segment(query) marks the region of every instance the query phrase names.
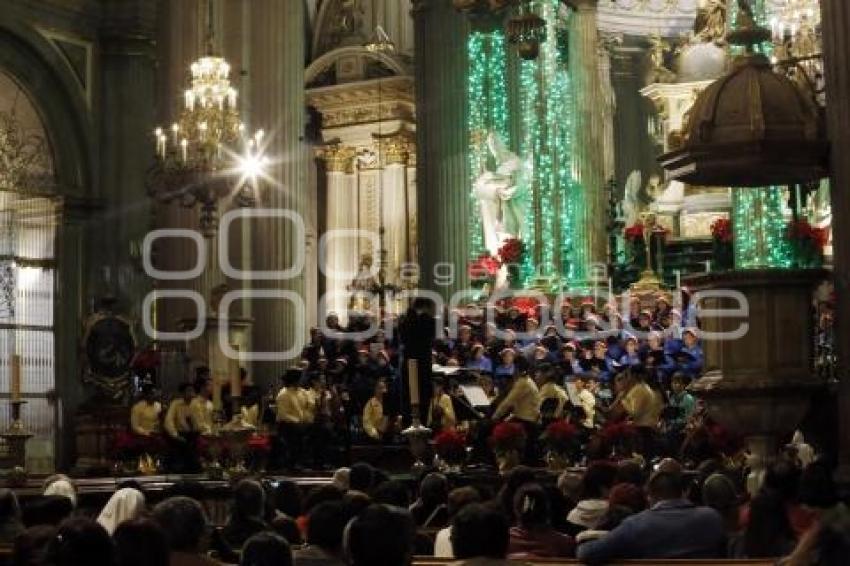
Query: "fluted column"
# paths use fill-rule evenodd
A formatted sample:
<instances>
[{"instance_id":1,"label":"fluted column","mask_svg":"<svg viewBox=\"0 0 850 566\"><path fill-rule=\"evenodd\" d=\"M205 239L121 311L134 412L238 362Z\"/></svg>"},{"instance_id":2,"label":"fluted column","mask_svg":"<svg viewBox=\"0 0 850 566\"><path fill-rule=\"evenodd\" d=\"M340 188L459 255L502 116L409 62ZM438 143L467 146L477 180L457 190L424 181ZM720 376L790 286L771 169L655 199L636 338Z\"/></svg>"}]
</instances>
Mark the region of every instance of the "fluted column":
<instances>
[{"instance_id":1,"label":"fluted column","mask_svg":"<svg viewBox=\"0 0 850 566\"><path fill-rule=\"evenodd\" d=\"M305 62L305 22L304 3L300 1L251 0L250 9L251 58L247 68L250 92L253 128L265 128L271 138L267 151L272 158L269 174L275 182L263 182L258 207L293 212L302 218L306 228L306 170L308 157L305 145L301 140L304 132L305 118L304 66ZM256 352L279 353L303 343L306 336L304 313L289 302L279 299L255 299L253 303L254 323L254 348ZM267 218L255 220L253 256L255 271L280 271L292 267L297 254L304 250L306 244L293 222L282 218ZM304 270L293 278L285 280L257 281L253 288L293 291L304 299ZM270 381L293 361L263 361L255 370L260 378ZM316 307L304 304L304 309Z\"/></svg>"},{"instance_id":2,"label":"fluted column","mask_svg":"<svg viewBox=\"0 0 850 566\"><path fill-rule=\"evenodd\" d=\"M568 0L574 8L570 21L570 68L575 86L576 114L576 138L574 146L577 153L577 173L586 195L586 211L584 228L587 234L588 258L590 262L607 262L607 238L604 227L606 218L605 175L605 129L603 104L604 92L599 69L599 36L597 28L597 0Z\"/></svg>"},{"instance_id":3,"label":"fluted column","mask_svg":"<svg viewBox=\"0 0 850 566\"><path fill-rule=\"evenodd\" d=\"M467 73L466 56L467 23L464 17L453 10L450 0L418 0L414 8L416 47L417 146L419 150L417 173L417 199L419 242L420 286L433 289L446 295L467 285L466 265L469 253L467 226L471 214L468 193L466 78ZM434 277L434 266L446 263L454 267L454 277L449 285L438 285Z\"/></svg>"},{"instance_id":4,"label":"fluted column","mask_svg":"<svg viewBox=\"0 0 850 566\"><path fill-rule=\"evenodd\" d=\"M823 47L827 93L827 119L831 144L832 220L834 254L833 267L837 306L835 344L837 350L839 390L839 475L845 487L850 485L850 373L848 367L850 352L850 194L846 189L850 184L850 160L846 159L850 151L850 70L847 66L847 54L850 50L850 4L844 0L821 0L823 29Z\"/></svg>"},{"instance_id":5,"label":"fluted column","mask_svg":"<svg viewBox=\"0 0 850 566\"><path fill-rule=\"evenodd\" d=\"M100 220L98 226L109 238L92 238L94 266L98 271L107 266L112 277L107 283L109 291L120 300L120 308L136 320L140 319L139 309L150 282L139 270L138 258L131 255L151 228L150 206L144 181L146 172L152 163L153 153L150 143L154 114L155 54L154 45L156 5L138 0L124 0L110 3L105 11L105 21L100 35L102 83L99 111L101 130L101 196L108 211Z\"/></svg>"},{"instance_id":6,"label":"fluted column","mask_svg":"<svg viewBox=\"0 0 850 566\"><path fill-rule=\"evenodd\" d=\"M407 195L407 164L408 158L406 148L401 144L391 144L387 151L386 163L382 172L381 195L381 223L384 230L383 237L383 247L386 251L386 276L388 281L392 283L398 283L399 268L408 258L409 240L409 225Z\"/></svg>"},{"instance_id":7,"label":"fluted column","mask_svg":"<svg viewBox=\"0 0 850 566\"><path fill-rule=\"evenodd\" d=\"M357 228L356 210L358 206L352 168L353 151L346 151L343 147L324 153L327 192L326 205L326 230L353 230ZM321 267L324 274L326 299L325 312L336 312L342 323L347 322L347 306L346 287L354 277L358 268L357 238L326 238L325 263Z\"/></svg>"}]
</instances>

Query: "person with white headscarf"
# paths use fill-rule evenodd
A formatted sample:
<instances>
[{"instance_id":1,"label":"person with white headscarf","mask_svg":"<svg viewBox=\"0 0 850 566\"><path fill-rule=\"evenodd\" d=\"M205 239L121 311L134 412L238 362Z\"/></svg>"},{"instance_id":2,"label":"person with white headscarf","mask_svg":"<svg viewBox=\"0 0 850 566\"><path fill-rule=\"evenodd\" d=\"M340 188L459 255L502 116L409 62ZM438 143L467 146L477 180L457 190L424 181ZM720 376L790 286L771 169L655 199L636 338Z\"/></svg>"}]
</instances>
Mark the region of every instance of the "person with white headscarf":
<instances>
[{"instance_id":1,"label":"person with white headscarf","mask_svg":"<svg viewBox=\"0 0 850 566\"><path fill-rule=\"evenodd\" d=\"M111 536L120 524L126 521L134 519L139 516L145 507L145 499L143 494L139 490L132 488L122 488L114 493L104 507L97 519L97 521Z\"/></svg>"},{"instance_id":2,"label":"person with white headscarf","mask_svg":"<svg viewBox=\"0 0 850 566\"><path fill-rule=\"evenodd\" d=\"M77 493L76 488L70 478L61 474L57 474L47 478L44 483L44 496L56 495L63 496L69 499L75 508L77 504Z\"/></svg>"}]
</instances>

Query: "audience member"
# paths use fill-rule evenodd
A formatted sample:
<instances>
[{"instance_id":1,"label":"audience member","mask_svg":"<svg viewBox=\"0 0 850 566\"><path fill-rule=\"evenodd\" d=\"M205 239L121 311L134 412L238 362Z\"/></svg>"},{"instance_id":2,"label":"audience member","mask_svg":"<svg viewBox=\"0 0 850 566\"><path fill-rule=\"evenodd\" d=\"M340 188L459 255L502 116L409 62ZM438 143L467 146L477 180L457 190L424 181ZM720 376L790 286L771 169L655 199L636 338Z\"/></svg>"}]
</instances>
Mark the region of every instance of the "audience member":
<instances>
[{"instance_id":1,"label":"audience member","mask_svg":"<svg viewBox=\"0 0 850 566\"><path fill-rule=\"evenodd\" d=\"M210 566L218 564L204 555L203 539L207 529L207 519L203 509L198 501L182 496L177 496L165 500L156 505L153 510L153 518L165 532L170 551L170 566Z\"/></svg>"},{"instance_id":2,"label":"audience member","mask_svg":"<svg viewBox=\"0 0 850 566\"><path fill-rule=\"evenodd\" d=\"M77 504L77 491L74 483L69 477L62 474L55 474L47 478L43 484L44 488L43 495L48 496L58 495L68 498L71 502L74 508Z\"/></svg>"},{"instance_id":3,"label":"audience member","mask_svg":"<svg viewBox=\"0 0 850 566\"><path fill-rule=\"evenodd\" d=\"M517 524L510 529L509 555L513 558L542 557L573 557L575 550L575 544L572 538L555 530L550 523L549 499L543 488L537 484L526 484L516 492L514 503L514 513L517 519Z\"/></svg>"},{"instance_id":4,"label":"audience member","mask_svg":"<svg viewBox=\"0 0 850 566\"><path fill-rule=\"evenodd\" d=\"M747 559L764 558L778 558L789 554L795 547L796 537L788 518L783 499L775 492L769 489L764 489L752 499L750 506L749 521L741 536L735 538L730 545L729 554L731 558Z\"/></svg>"},{"instance_id":5,"label":"audience member","mask_svg":"<svg viewBox=\"0 0 850 566\"><path fill-rule=\"evenodd\" d=\"M594 462L586 470L581 482L579 501L575 507L568 515L568 522L575 527L575 533L585 529L597 529L608 508L608 493L614 482L617 472L617 467L607 462Z\"/></svg>"},{"instance_id":6,"label":"audience member","mask_svg":"<svg viewBox=\"0 0 850 566\"><path fill-rule=\"evenodd\" d=\"M456 488L449 492L447 500L447 507L449 522L467 505L474 503L479 503L481 499L480 493L475 488L467 486L466 487ZM450 525L438 531L435 537L434 552L434 556L444 558L454 558L454 553L452 548L451 535L451 527Z\"/></svg>"},{"instance_id":7,"label":"audience member","mask_svg":"<svg viewBox=\"0 0 850 566\"><path fill-rule=\"evenodd\" d=\"M306 544L294 553L294 566L344 566L343 539L344 530L351 516L346 505L343 501L328 501L318 505L311 510L308 516L306 539Z\"/></svg>"},{"instance_id":8,"label":"audience member","mask_svg":"<svg viewBox=\"0 0 850 566\"><path fill-rule=\"evenodd\" d=\"M510 541L510 526L506 517L495 508L482 504L473 503L464 507L453 519L451 529L451 539L455 557L461 560L456 566L473 566L485 563L489 566L498 566L510 564L506 559Z\"/></svg>"},{"instance_id":9,"label":"audience member","mask_svg":"<svg viewBox=\"0 0 850 566\"><path fill-rule=\"evenodd\" d=\"M270 526L263 520L265 509L265 493L261 485L257 481L245 479L239 482L233 490L233 499L231 513L227 523L221 531L224 539L232 548L241 548L245 541L253 535L265 531L270 530Z\"/></svg>"},{"instance_id":10,"label":"audience member","mask_svg":"<svg viewBox=\"0 0 850 566\"><path fill-rule=\"evenodd\" d=\"M24 530L21 511L17 497L12 490L4 488L0 490L0 544L11 544L17 536L21 534Z\"/></svg>"},{"instance_id":11,"label":"audience member","mask_svg":"<svg viewBox=\"0 0 850 566\"><path fill-rule=\"evenodd\" d=\"M293 566L293 560L290 546L286 539L276 534L269 532L260 532L250 537L245 543L242 549L240 562L240 566Z\"/></svg>"},{"instance_id":12,"label":"audience member","mask_svg":"<svg viewBox=\"0 0 850 566\"><path fill-rule=\"evenodd\" d=\"M615 529L600 539L580 544L577 551L578 559L590 563L600 563L622 558L641 559L688 558L720 558L726 556L726 540L722 519L715 510L705 507L698 507L683 497L683 484L681 475L674 472L656 472L648 483L651 508L627 518Z\"/></svg>"},{"instance_id":13,"label":"audience member","mask_svg":"<svg viewBox=\"0 0 850 566\"><path fill-rule=\"evenodd\" d=\"M106 530L95 521L85 518L72 518L64 521L59 527L47 546L45 563L51 566L115 566L115 550L113 542Z\"/></svg>"},{"instance_id":14,"label":"audience member","mask_svg":"<svg viewBox=\"0 0 850 566\"><path fill-rule=\"evenodd\" d=\"M170 560L168 542L165 534L160 526L151 519L143 518L137 518L121 522L114 531L113 538L116 548L117 566L169 566Z\"/></svg>"},{"instance_id":15,"label":"audience member","mask_svg":"<svg viewBox=\"0 0 850 566\"><path fill-rule=\"evenodd\" d=\"M139 490L132 488L122 488L115 492L110 498L98 517L97 521L110 535L114 534L115 530L122 522L136 518L141 514L145 507L145 499L143 494Z\"/></svg>"},{"instance_id":16,"label":"audience member","mask_svg":"<svg viewBox=\"0 0 850 566\"><path fill-rule=\"evenodd\" d=\"M12 555L12 564L15 566L43 566L45 563L47 547L49 543L56 535L56 527L49 525L37 525L26 529L18 536L14 539Z\"/></svg>"},{"instance_id":17,"label":"audience member","mask_svg":"<svg viewBox=\"0 0 850 566\"><path fill-rule=\"evenodd\" d=\"M425 528L442 528L446 526L448 521L447 502L449 489L447 477L440 473L430 473L423 478L420 484L419 497L410 507L411 514L418 527Z\"/></svg>"},{"instance_id":18,"label":"audience member","mask_svg":"<svg viewBox=\"0 0 850 566\"><path fill-rule=\"evenodd\" d=\"M415 525L408 511L384 505L375 504L369 507L351 522L347 528L346 549L350 566L406 566L411 564Z\"/></svg>"}]
</instances>

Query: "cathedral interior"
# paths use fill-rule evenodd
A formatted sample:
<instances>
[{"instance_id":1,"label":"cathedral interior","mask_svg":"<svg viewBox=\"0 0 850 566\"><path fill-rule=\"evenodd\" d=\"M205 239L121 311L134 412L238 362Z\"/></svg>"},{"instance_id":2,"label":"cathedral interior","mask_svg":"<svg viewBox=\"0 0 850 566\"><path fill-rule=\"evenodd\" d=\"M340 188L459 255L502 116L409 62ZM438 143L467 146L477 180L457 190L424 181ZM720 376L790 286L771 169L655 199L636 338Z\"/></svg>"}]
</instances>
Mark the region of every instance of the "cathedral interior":
<instances>
[{"instance_id":1,"label":"cathedral interior","mask_svg":"<svg viewBox=\"0 0 850 566\"><path fill-rule=\"evenodd\" d=\"M505 348L531 360L572 348L592 358L603 324L616 325L611 349L632 339L620 326L651 312L656 331L684 343L700 334L699 367L689 388L714 418L744 438L753 478L797 430L834 463L837 479L850 486L850 234L850 193L850 70L847 66L850 8L844 0L43 0L0 0L0 432L0 475L22 485L61 470L78 476L155 475L169 466L148 444L122 459L115 452L137 430L130 413L136 399L153 391L163 409L202 373L211 382L208 435L235 453L287 433L285 414L263 418L294 368L303 371L302 384L346 374L344 404L363 399L343 429L371 436L366 420L373 381L357 383L359 355L398 402L406 433L382 449L350 439L333 464L373 455L389 468L421 464L418 408L433 385L421 373L488 372L475 350L484 350L495 381ZM419 360L408 323L423 299L436 305L436 326L445 336ZM513 336L488 342L490 315ZM477 337L466 351L456 345L468 324ZM215 455L204 460L204 473L222 473ZM225 464L225 476L257 462ZM569 335L548 347L549 332ZM590 347L574 335L590 331Z\"/></svg>"}]
</instances>

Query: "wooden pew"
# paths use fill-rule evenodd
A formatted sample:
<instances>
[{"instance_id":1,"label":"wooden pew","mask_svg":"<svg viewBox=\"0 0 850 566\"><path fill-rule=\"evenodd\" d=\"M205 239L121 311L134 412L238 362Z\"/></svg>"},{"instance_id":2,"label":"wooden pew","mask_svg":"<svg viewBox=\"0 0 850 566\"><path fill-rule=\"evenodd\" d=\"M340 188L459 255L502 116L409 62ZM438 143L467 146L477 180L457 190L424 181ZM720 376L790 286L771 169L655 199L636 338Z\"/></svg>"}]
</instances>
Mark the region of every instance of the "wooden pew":
<instances>
[{"instance_id":1,"label":"wooden pew","mask_svg":"<svg viewBox=\"0 0 850 566\"><path fill-rule=\"evenodd\" d=\"M691 560L625 560L606 563L610 566L772 566L777 562L774 560L743 560L721 559L708 560L704 559L693 559ZM578 566L583 563L573 559L566 560L560 559L529 559L516 561L522 564L530 564L534 566ZM456 559L451 559L422 556L416 556L413 561L414 566L443 566L453 563Z\"/></svg>"}]
</instances>

